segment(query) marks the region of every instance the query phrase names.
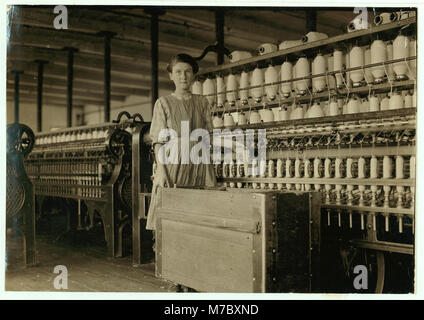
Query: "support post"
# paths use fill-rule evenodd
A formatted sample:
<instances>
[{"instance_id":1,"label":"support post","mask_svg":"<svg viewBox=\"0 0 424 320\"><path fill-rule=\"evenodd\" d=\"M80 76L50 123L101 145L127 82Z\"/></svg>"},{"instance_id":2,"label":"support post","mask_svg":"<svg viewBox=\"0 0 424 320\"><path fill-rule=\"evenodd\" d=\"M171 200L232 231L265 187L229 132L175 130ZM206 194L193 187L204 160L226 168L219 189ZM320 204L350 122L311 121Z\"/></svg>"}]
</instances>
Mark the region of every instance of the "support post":
<instances>
[{"instance_id":1,"label":"support post","mask_svg":"<svg viewBox=\"0 0 424 320\"><path fill-rule=\"evenodd\" d=\"M76 48L68 47L63 48L68 52L67 76L67 127L72 127L72 104L73 84L73 69L74 53L78 51Z\"/></svg>"},{"instance_id":2,"label":"support post","mask_svg":"<svg viewBox=\"0 0 424 320\"><path fill-rule=\"evenodd\" d=\"M42 104L43 86L44 66L44 64L48 63L48 61L42 60L35 60L35 61L38 65L37 89L37 131L40 132L42 131Z\"/></svg>"},{"instance_id":3,"label":"support post","mask_svg":"<svg viewBox=\"0 0 424 320\"><path fill-rule=\"evenodd\" d=\"M110 122L111 87L111 38L116 34L111 32L104 31L99 34L104 36L104 97L105 101L104 114L104 119L105 123Z\"/></svg>"},{"instance_id":4,"label":"support post","mask_svg":"<svg viewBox=\"0 0 424 320\"><path fill-rule=\"evenodd\" d=\"M153 115L153 110L155 102L158 98L159 92L158 94L159 89L158 78L158 32L159 34L158 25L158 12L152 12L151 17L151 82L151 93L152 113Z\"/></svg>"},{"instance_id":5,"label":"support post","mask_svg":"<svg viewBox=\"0 0 424 320\"><path fill-rule=\"evenodd\" d=\"M310 32L315 32L317 29L317 11L314 9L308 9L310 10L306 10L306 34Z\"/></svg>"},{"instance_id":6,"label":"support post","mask_svg":"<svg viewBox=\"0 0 424 320\"><path fill-rule=\"evenodd\" d=\"M15 106L14 111L15 119L15 123L19 123L19 81L20 75L24 73L23 71L16 70L12 70L12 72L15 76Z\"/></svg>"},{"instance_id":7,"label":"support post","mask_svg":"<svg viewBox=\"0 0 424 320\"><path fill-rule=\"evenodd\" d=\"M215 12L215 29L216 33L217 51L217 65L220 65L224 63L224 49L223 51L224 45L224 26L225 16L224 12L221 8L217 8Z\"/></svg>"}]
</instances>

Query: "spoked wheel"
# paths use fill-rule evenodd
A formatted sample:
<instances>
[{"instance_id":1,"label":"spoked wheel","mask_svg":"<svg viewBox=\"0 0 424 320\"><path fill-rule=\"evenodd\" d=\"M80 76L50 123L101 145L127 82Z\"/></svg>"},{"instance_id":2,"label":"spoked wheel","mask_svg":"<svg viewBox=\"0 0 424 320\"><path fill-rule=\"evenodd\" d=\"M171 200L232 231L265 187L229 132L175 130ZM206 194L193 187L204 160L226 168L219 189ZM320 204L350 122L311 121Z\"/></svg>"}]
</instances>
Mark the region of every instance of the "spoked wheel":
<instances>
[{"instance_id":1,"label":"spoked wheel","mask_svg":"<svg viewBox=\"0 0 424 320\"><path fill-rule=\"evenodd\" d=\"M109 151L117 158L119 158L124 152L124 148L128 147L129 146L131 141L131 137L130 133L120 129L116 129L118 130L113 131L109 137L108 146Z\"/></svg>"},{"instance_id":2,"label":"spoked wheel","mask_svg":"<svg viewBox=\"0 0 424 320\"><path fill-rule=\"evenodd\" d=\"M25 158L32 150L35 142L34 132L27 126L22 124L12 124L7 126L7 146L8 152L21 152Z\"/></svg>"}]
</instances>

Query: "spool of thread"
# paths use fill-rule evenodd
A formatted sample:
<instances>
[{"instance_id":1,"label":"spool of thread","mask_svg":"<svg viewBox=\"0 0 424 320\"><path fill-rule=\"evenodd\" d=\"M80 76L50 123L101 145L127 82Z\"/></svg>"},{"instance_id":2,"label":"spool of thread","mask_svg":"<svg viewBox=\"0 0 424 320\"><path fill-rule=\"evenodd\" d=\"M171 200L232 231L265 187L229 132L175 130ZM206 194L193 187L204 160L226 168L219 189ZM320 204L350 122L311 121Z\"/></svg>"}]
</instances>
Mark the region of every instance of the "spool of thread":
<instances>
[{"instance_id":1,"label":"spool of thread","mask_svg":"<svg viewBox=\"0 0 424 320\"><path fill-rule=\"evenodd\" d=\"M410 93L409 91L406 95L405 93L404 102L404 107L407 108L412 108L413 106L413 97Z\"/></svg>"},{"instance_id":2,"label":"spool of thread","mask_svg":"<svg viewBox=\"0 0 424 320\"><path fill-rule=\"evenodd\" d=\"M371 64L371 50L370 48L366 48L364 52L364 62L365 66ZM367 83L373 83L374 79L373 77L371 68L366 68L364 69L365 75L365 79Z\"/></svg>"},{"instance_id":3,"label":"spool of thread","mask_svg":"<svg viewBox=\"0 0 424 320\"><path fill-rule=\"evenodd\" d=\"M413 101L412 99L413 103L413 107L416 108L417 107L417 103L416 90L414 90L413 95Z\"/></svg>"},{"instance_id":4,"label":"spool of thread","mask_svg":"<svg viewBox=\"0 0 424 320\"><path fill-rule=\"evenodd\" d=\"M215 128L219 128L224 126L224 122L222 118L217 116L214 116L212 123L213 121L213 127Z\"/></svg>"},{"instance_id":5,"label":"spool of thread","mask_svg":"<svg viewBox=\"0 0 424 320\"><path fill-rule=\"evenodd\" d=\"M258 163L257 159L253 159L252 162L252 177L257 177L259 173ZM253 189L257 189L258 187L258 183L254 182L252 184Z\"/></svg>"},{"instance_id":6,"label":"spool of thread","mask_svg":"<svg viewBox=\"0 0 424 320\"><path fill-rule=\"evenodd\" d=\"M301 39L303 43L310 42L312 42L328 38L328 34L312 31L310 32L309 32L305 35Z\"/></svg>"},{"instance_id":7,"label":"spool of thread","mask_svg":"<svg viewBox=\"0 0 424 320\"><path fill-rule=\"evenodd\" d=\"M372 64L379 63L384 63L387 59L387 49L385 43L381 40L374 40L371 46L371 53L370 51L371 58L371 62ZM371 69L374 80L375 83L379 83L383 82L385 74L385 70L383 65L379 65L379 66L372 67L372 69Z\"/></svg>"},{"instance_id":8,"label":"spool of thread","mask_svg":"<svg viewBox=\"0 0 424 320\"><path fill-rule=\"evenodd\" d=\"M395 79L395 75L393 67L393 64L388 64L386 67L386 69L389 81L394 81ZM391 42L388 42L386 46L387 58L388 61L393 60L393 46Z\"/></svg>"},{"instance_id":9,"label":"spool of thread","mask_svg":"<svg viewBox=\"0 0 424 320\"><path fill-rule=\"evenodd\" d=\"M409 39L408 37L401 34L399 34L395 39L393 42L393 59L404 59L408 57L410 49L409 48ZM396 80L401 80L406 79L408 71L408 67L407 62L398 62L394 64L393 69L396 75Z\"/></svg>"},{"instance_id":10,"label":"spool of thread","mask_svg":"<svg viewBox=\"0 0 424 320\"><path fill-rule=\"evenodd\" d=\"M218 107L222 107L224 106L225 98L225 87L224 78L218 75L216 78L217 84L217 105Z\"/></svg>"},{"instance_id":11,"label":"spool of thread","mask_svg":"<svg viewBox=\"0 0 424 320\"><path fill-rule=\"evenodd\" d=\"M247 120L246 116L243 112L239 112L241 113L238 113L238 117L237 121L238 125L243 125L247 124Z\"/></svg>"},{"instance_id":12,"label":"spool of thread","mask_svg":"<svg viewBox=\"0 0 424 320\"><path fill-rule=\"evenodd\" d=\"M229 172L230 172L229 168L229 164L228 163L224 163L222 167L222 177L225 178L229 177Z\"/></svg>"},{"instance_id":13,"label":"spool of thread","mask_svg":"<svg viewBox=\"0 0 424 320\"><path fill-rule=\"evenodd\" d=\"M233 116L229 113L225 113L227 114L224 114L224 127L229 127L234 126L235 123L234 122Z\"/></svg>"},{"instance_id":14,"label":"spool of thread","mask_svg":"<svg viewBox=\"0 0 424 320\"><path fill-rule=\"evenodd\" d=\"M207 78L203 83L203 89L202 91L211 106L212 106L215 104L216 100L216 91L215 84L214 80Z\"/></svg>"},{"instance_id":15,"label":"spool of thread","mask_svg":"<svg viewBox=\"0 0 424 320\"><path fill-rule=\"evenodd\" d=\"M298 158L296 158L295 163L295 176L296 178L300 178L301 176L300 172L301 160Z\"/></svg>"},{"instance_id":16,"label":"spool of thread","mask_svg":"<svg viewBox=\"0 0 424 320\"><path fill-rule=\"evenodd\" d=\"M295 67L295 76L296 78L300 78L309 76L310 72L310 65L308 59L305 57L300 57L297 61ZM307 92L309 87L310 87L310 79L304 79L297 81L296 81L295 85L296 91L297 89L298 94L303 95Z\"/></svg>"},{"instance_id":17,"label":"spool of thread","mask_svg":"<svg viewBox=\"0 0 424 320\"><path fill-rule=\"evenodd\" d=\"M389 23L395 21L395 15L389 12L384 12L380 14L375 16L374 19L374 24L377 26L381 24L384 24Z\"/></svg>"},{"instance_id":18,"label":"spool of thread","mask_svg":"<svg viewBox=\"0 0 424 320\"><path fill-rule=\"evenodd\" d=\"M355 114L360 112L360 100L356 97L355 96L350 99L347 105L346 112L346 114Z\"/></svg>"},{"instance_id":19,"label":"spool of thread","mask_svg":"<svg viewBox=\"0 0 424 320\"><path fill-rule=\"evenodd\" d=\"M251 111L250 114L250 118L249 120L250 124L256 124L261 122L261 118L258 112L256 111Z\"/></svg>"},{"instance_id":20,"label":"spool of thread","mask_svg":"<svg viewBox=\"0 0 424 320\"><path fill-rule=\"evenodd\" d=\"M410 60L409 63L411 71L408 76L411 79L415 79L417 78L416 73L416 59L412 59L414 60ZM412 57L416 57L416 40L412 40L411 38L409 48L409 56Z\"/></svg>"},{"instance_id":21,"label":"spool of thread","mask_svg":"<svg viewBox=\"0 0 424 320\"><path fill-rule=\"evenodd\" d=\"M320 168L322 163L321 159L317 158L315 158L314 161L314 178L318 178L322 177L320 175Z\"/></svg>"},{"instance_id":22,"label":"spool of thread","mask_svg":"<svg viewBox=\"0 0 424 320\"><path fill-rule=\"evenodd\" d=\"M276 175L278 178L282 178L283 177L283 173L284 167L283 169L284 163L282 160L283 159L278 159L276 165ZM277 188L278 190L282 190L283 188L283 184L281 183L277 183Z\"/></svg>"},{"instance_id":23,"label":"spool of thread","mask_svg":"<svg viewBox=\"0 0 424 320\"><path fill-rule=\"evenodd\" d=\"M348 159L347 157L346 166L346 178L350 179L353 178L352 170L353 160L353 159L349 157Z\"/></svg>"},{"instance_id":24,"label":"spool of thread","mask_svg":"<svg viewBox=\"0 0 424 320\"><path fill-rule=\"evenodd\" d=\"M404 102L402 96L397 92L391 95L389 102L389 108L390 110L397 109L402 109L404 106Z\"/></svg>"},{"instance_id":25,"label":"spool of thread","mask_svg":"<svg viewBox=\"0 0 424 320\"><path fill-rule=\"evenodd\" d=\"M325 178L331 178L331 160L330 158L326 158L324 163L325 173Z\"/></svg>"},{"instance_id":26,"label":"spool of thread","mask_svg":"<svg viewBox=\"0 0 424 320\"><path fill-rule=\"evenodd\" d=\"M274 160L269 160L268 163L268 177L272 178L275 177L275 165ZM274 189L275 184L273 183L269 183L268 186L270 189Z\"/></svg>"},{"instance_id":27,"label":"spool of thread","mask_svg":"<svg viewBox=\"0 0 424 320\"><path fill-rule=\"evenodd\" d=\"M278 121L284 121L289 120L289 113L287 109L283 108L280 111L279 109L278 116Z\"/></svg>"},{"instance_id":28,"label":"spool of thread","mask_svg":"<svg viewBox=\"0 0 424 320\"><path fill-rule=\"evenodd\" d=\"M203 84L198 80L197 80L193 82L192 87L192 94L201 95L203 94Z\"/></svg>"},{"instance_id":29,"label":"spool of thread","mask_svg":"<svg viewBox=\"0 0 424 320\"><path fill-rule=\"evenodd\" d=\"M410 168L409 166L410 174L410 179L415 179L416 173L416 158L415 156L411 156L410 159Z\"/></svg>"},{"instance_id":30,"label":"spool of thread","mask_svg":"<svg viewBox=\"0 0 424 320\"><path fill-rule=\"evenodd\" d=\"M349 66L350 68L359 67L363 67L364 65L364 53L362 48L358 46L354 46L351 50L349 54L350 65ZM353 86L356 87L360 86L362 81L364 80L364 75L361 69L357 71L351 71L350 74L350 78L353 82Z\"/></svg>"},{"instance_id":31,"label":"spool of thread","mask_svg":"<svg viewBox=\"0 0 424 320\"><path fill-rule=\"evenodd\" d=\"M284 163L281 158L277 160L276 169L276 174L278 178L282 178L283 176L283 169L284 171L283 167Z\"/></svg>"},{"instance_id":32,"label":"spool of thread","mask_svg":"<svg viewBox=\"0 0 424 320\"><path fill-rule=\"evenodd\" d=\"M339 107L337 101L333 99L334 100L331 100L329 107L329 115L332 116L336 116L340 114L339 109Z\"/></svg>"},{"instance_id":33,"label":"spool of thread","mask_svg":"<svg viewBox=\"0 0 424 320\"><path fill-rule=\"evenodd\" d=\"M322 74L326 72L327 70L326 60L322 55L321 53L318 53L312 63L312 75ZM312 83L313 91L316 92L323 92L326 86L326 79L323 75L322 77L318 77L312 78Z\"/></svg>"},{"instance_id":34,"label":"spool of thread","mask_svg":"<svg viewBox=\"0 0 424 320\"><path fill-rule=\"evenodd\" d=\"M389 110L390 106L390 98L387 96L383 98L380 103L380 109L381 111L388 110Z\"/></svg>"},{"instance_id":35,"label":"spool of thread","mask_svg":"<svg viewBox=\"0 0 424 320\"><path fill-rule=\"evenodd\" d=\"M334 90L337 88L336 79L334 76L329 76L328 78L327 89L330 90ZM328 72L333 72L334 63L333 60L333 55L328 54L324 57L326 57L327 63L327 68Z\"/></svg>"},{"instance_id":36,"label":"spool of thread","mask_svg":"<svg viewBox=\"0 0 424 320\"><path fill-rule=\"evenodd\" d=\"M292 178L292 160L288 159L286 159L286 169L285 167L286 178ZM286 183L286 186L287 190L291 190L292 188L292 187L291 183Z\"/></svg>"},{"instance_id":37,"label":"spool of thread","mask_svg":"<svg viewBox=\"0 0 424 320\"><path fill-rule=\"evenodd\" d=\"M286 178L291 178L292 176L291 170L292 160L290 159L286 159L286 164L285 162L286 168L285 167L286 174Z\"/></svg>"},{"instance_id":38,"label":"spool of thread","mask_svg":"<svg viewBox=\"0 0 424 320\"><path fill-rule=\"evenodd\" d=\"M376 157L374 156L372 156L370 162L370 177L371 179L375 179L378 178L378 161Z\"/></svg>"},{"instance_id":39,"label":"spool of thread","mask_svg":"<svg viewBox=\"0 0 424 320\"><path fill-rule=\"evenodd\" d=\"M233 51L229 56L230 62L232 63L252 57L252 55L250 52L246 51Z\"/></svg>"},{"instance_id":40,"label":"spool of thread","mask_svg":"<svg viewBox=\"0 0 424 320\"><path fill-rule=\"evenodd\" d=\"M275 165L274 160L269 160L268 163L268 177L275 177Z\"/></svg>"},{"instance_id":41,"label":"spool of thread","mask_svg":"<svg viewBox=\"0 0 424 320\"><path fill-rule=\"evenodd\" d=\"M360 112L369 112L370 110L370 103L368 99L366 98L361 101L360 110Z\"/></svg>"},{"instance_id":42,"label":"spool of thread","mask_svg":"<svg viewBox=\"0 0 424 320\"><path fill-rule=\"evenodd\" d=\"M258 47L257 50L256 50L259 55L262 55L271 53L277 51L278 49L277 45L270 43L265 43Z\"/></svg>"},{"instance_id":43,"label":"spool of thread","mask_svg":"<svg viewBox=\"0 0 424 320\"><path fill-rule=\"evenodd\" d=\"M312 177L312 173L311 162L308 158L304 159L304 177L306 178L310 178ZM308 184L304 184L305 191L310 191L311 189L311 184L306 183Z\"/></svg>"},{"instance_id":44,"label":"spool of thread","mask_svg":"<svg viewBox=\"0 0 424 320\"><path fill-rule=\"evenodd\" d=\"M293 66L291 62L287 61L286 61L281 65L280 76L280 80L283 81L291 80L293 75ZM293 87L293 82L288 82L286 83L282 83L281 85L281 89L282 95L286 98L290 97Z\"/></svg>"},{"instance_id":45,"label":"spool of thread","mask_svg":"<svg viewBox=\"0 0 424 320\"><path fill-rule=\"evenodd\" d=\"M267 169L267 161L264 159L262 159L259 163L259 175L262 177L266 177Z\"/></svg>"},{"instance_id":46,"label":"spool of thread","mask_svg":"<svg viewBox=\"0 0 424 320\"><path fill-rule=\"evenodd\" d=\"M341 71L343 68L343 52L339 50L335 49L333 53L333 70L336 71ZM338 88L344 87L343 86L343 82L342 75L341 73L337 73L336 76L336 83Z\"/></svg>"},{"instance_id":47,"label":"spool of thread","mask_svg":"<svg viewBox=\"0 0 424 320\"><path fill-rule=\"evenodd\" d=\"M311 161L309 159L305 159L304 162L304 177L307 178L311 178L311 172L312 174L311 165Z\"/></svg>"},{"instance_id":48,"label":"spool of thread","mask_svg":"<svg viewBox=\"0 0 424 320\"><path fill-rule=\"evenodd\" d=\"M308 118L324 117L324 113L320 105L316 100L314 103L308 111L307 114Z\"/></svg>"},{"instance_id":49,"label":"spool of thread","mask_svg":"<svg viewBox=\"0 0 424 320\"><path fill-rule=\"evenodd\" d=\"M280 43L279 46L278 50L284 50L293 47L298 46L303 44L302 40L287 40Z\"/></svg>"},{"instance_id":50,"label":"spool of thread","mask_svg":"<svg viewBox=\"0 0 424 320\"><path fill-rule=\"evenodd\" d=\"M346 73L346 84L343 85L345 85L349 88L353 87L352 86L352 81L350 75L350 73L352 72L348 71ZM350 67L350 52L346 52L345 57L345 63L346 69L349 69Z\"/></svg>"},{"instance_id":51,"label":"spool of thread","mask_svg":"<svg viewBox=\"0 0 424 320\"><path fill-rule=\"evenodd\" d=\"M265 72L265 84L268 84L273 83L278 81L278 73L276 67L269 65ZM265 91L268 99L272 101L275 100L277 93L278 89L278 85L268 85L266 86L265 87Z\"/></svg>"},{"instance_id":52,"label":"spool of thread","mask_svg":"<svg viewBox=\"0 0 424 320\"><path fill-rule=\"evenodd\" d=\"M229 166L229 175L231 178L235 178L236 176L236 165L234 160L232 160ZM235 187L235 183L234 182L230 182L230 187L233 188Z\"/></svg>"},{"instance_id":53,"label":"spool of thread","mask_svg":"<svg viewBox=\"0 0 424 320\"><path fill-rule=\"evenodd\" d=\"M388 179L388 178L392 178L392 159L388 156L384 156L383 159L383 178Z\"/></svg>"},{"instance_id":54,"label":"spool of thread","mask_svg":"<svg viewBox=\"0 0 424 320\"><path fill-rule=\"evenodd\" d=\"M255 100L255 102L259 103L262 99L263 93L264 75L262 70L257 67L253 70L251 81L251 86L259 86L256 88L252 88L251 91L252 96Z\"/></svg>"},{"instance_id":55,"label":"spool of thread","mask_svg":"<svg viewBox=\"0 0 424 320\"><path fill-rule=\"evenodd\" d=\"M342 167L343 162L341 158L337 157L335 160L335 178L342 178L341 169L341 165Z\"/></svg>"},{"instance_id":56,"label":"spool of thread","mask_svg":"<svg viewBox=\"0 0 424 320\"><path fill-rule=\"evenodd\" d=\"M295 106L295 107L290 114L290 120L303 119L304 117L304 112L302 107L300 106Z\"/></svg>"},{"instance_id":57,"label":"spool of thread","mask_svg":"<svg viewBox=\"0 0 424 320\"><path fill-rule=\"evenodd\" d=\"M242 171L244 171L243 164L237 164L237 177L240 178L244 176L244 172ZM238 182L237 185L238 188L242 188L243 184L240 182Z\"/></svg>"},{"instance_id":58,"label":"spool of thread","mask_svg":"<svg viewBox=\"0 0 424 320\"><path fill-rule=\"evenodd\" d=\"M366 177L366 161L364 157L360 157L358 160L358 178L363 179Z\"/></svg>"},{"instance_id":59,"label":"spool of thread","mask_svg":"<svg viewBox=\"0 0 424 320\"><path fill-rule=\"evenodd\" d=\"M396 179L404 179L404 158L401 156L397 156L396 159Z\"/></svg>"},{"instance_id":60,"label":"spool of thread","mask_svg":"<svg viewBox=\"0 0 424 320\"><path fill-rule=\"evenodd\" d=\"M274 113L269 109L263 109L262 112L262 116L263 122L270 122L274 121Z\"/></svg>"},{"instance_id":61,"label":"spool of thread","mask_svg":"<svg viewBox=\"0 0 424 320\"><path fill-rule=\"evenodd\" d=\"M249 87L249 75L247 72L243 71L242 72L240 76L240 87L239 92L240 98L242 105L247 105L248 103L249 93L247 89L244 89Z\"/></svg>"},{"instance_id":62,"label":"spool of thread","mask_svg":"<svg viewBox=\"0 0 424 320\"><path fill-rule=\"evenodd\" d=\"M237 91L238 87L236 76L232 74L229 74L227 78L227 84L226 89L227 91L226 96L228 103L232 106L234 106L238 97Z\"/></svg>"}]
</instances>

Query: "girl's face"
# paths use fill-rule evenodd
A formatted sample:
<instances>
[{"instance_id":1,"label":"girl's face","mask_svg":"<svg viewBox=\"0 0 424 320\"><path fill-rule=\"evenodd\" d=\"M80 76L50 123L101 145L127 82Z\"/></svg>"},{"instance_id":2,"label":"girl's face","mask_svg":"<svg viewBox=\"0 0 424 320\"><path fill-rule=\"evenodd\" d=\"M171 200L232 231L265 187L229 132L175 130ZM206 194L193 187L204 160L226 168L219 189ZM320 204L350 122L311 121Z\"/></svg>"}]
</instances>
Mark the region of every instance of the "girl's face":
<instances>
[{"instance_id":1,"label":"girl's face","mask_svg":"<svg viewBox=\"0 0 424 320\"><path fill-rule=\"evenodd\" d=\"M173 81L175 85L176 91L186 91L190 90L190 87L192 83L194 76L192 68L190 64L182 62L178 62L172 67L172 71L169 75L171 80Z\"/></svg>"}]
</instances>

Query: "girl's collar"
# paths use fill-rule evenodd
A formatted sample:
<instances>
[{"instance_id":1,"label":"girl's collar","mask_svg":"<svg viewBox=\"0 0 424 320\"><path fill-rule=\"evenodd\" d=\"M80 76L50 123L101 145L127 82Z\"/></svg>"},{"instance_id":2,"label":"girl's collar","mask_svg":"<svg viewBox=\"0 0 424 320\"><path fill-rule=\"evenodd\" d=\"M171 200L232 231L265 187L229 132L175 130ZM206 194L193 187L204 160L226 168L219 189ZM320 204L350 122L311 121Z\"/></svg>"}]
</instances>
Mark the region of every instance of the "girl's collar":
<instances>
[{"instance_id":1,"label":"girl's collar","mask_svg":"<svg viewBox=\"0 0 424 320\"><path fill-rule=\"evenodd\" d=\"M192 98L192 94L189 92L185 93L181 95L176 94L178 93L173 92L172 95L178 99L181 100L188 100Z\"/></svg>"}]
</instances>

